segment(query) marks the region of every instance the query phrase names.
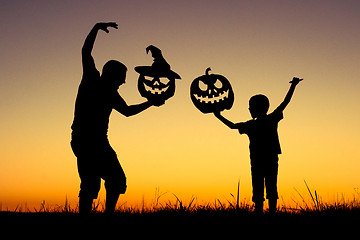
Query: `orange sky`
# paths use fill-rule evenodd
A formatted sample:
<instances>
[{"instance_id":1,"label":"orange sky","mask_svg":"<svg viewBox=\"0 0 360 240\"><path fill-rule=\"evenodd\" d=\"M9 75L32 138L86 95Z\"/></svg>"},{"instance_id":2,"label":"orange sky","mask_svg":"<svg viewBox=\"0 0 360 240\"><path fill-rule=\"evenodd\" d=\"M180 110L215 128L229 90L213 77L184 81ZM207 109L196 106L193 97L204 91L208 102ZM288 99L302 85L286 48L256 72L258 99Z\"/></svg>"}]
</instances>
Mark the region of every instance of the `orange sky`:
<instances>
[{"instance_id":1,"label":"orange sky","mask_svg":"<svg viewBox=\"0 0 360 240\"><path fill-rule=\"evenodd\" d=\"M186 200L193 194L201 201L212 201L216 198L228 197L236 192L237 180L241 179L241 195L249 199L251 195L250 168L247 137L227 128L210 114L203 114L194 107L189 96L189 88L192 80L201 75L209 65L214 73L222 74L230 80L235 94L235 102L231 111L226 111L222 114L235 122L249 120L248 101L253 94L262 93L269 97L272 110L282 101L289 87L288 81L295 75L305 79L297 88L292 101L284 113L284 119L278 126L283 153L280 157L279 178L279 194L289 200L295 193L293 188L304 189L303 179L321 195L332 197L341 192L351 196L360 185L360 108L359 81L360 31L358 27L360 3L355 1L181 1L4 1L0 10L1 45L0 64L1 76L0 101L0 201L4 207L26 202L39 205L41 201L62 204L66 196L76 205L79 182L75 159L69 144L75 97L82 74L80 52L84 39L94 24L99 21L117 21L120 29L98 34L93 53L98 69L109 59L118 59L128 67L127 83L118 90L129 105L144 101L137 91L137 73L132 69L139 65L150 65L153 59L144 52L150 43L160 48L173 70L179 73L183 80L177 81L176 95L160 108L153 107L139 115L127 118L113 111L110 121L109 138L128 177L128 191L119 201L137 204L144 198L150 203L158 186L162 192L171 192ZM104 199L104 189L100 195Z\"/></svg>"}]
</instances>

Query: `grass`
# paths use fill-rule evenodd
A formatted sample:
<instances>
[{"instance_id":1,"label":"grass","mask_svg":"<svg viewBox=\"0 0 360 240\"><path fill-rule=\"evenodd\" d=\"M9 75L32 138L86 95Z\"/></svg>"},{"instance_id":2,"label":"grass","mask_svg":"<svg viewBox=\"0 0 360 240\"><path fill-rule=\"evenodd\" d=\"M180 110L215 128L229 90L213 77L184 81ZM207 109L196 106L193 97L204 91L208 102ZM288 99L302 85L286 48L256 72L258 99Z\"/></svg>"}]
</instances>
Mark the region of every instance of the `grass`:
<instances>
[{"instance_id":1,"label":"grass","mask_svg":"<svg viewBox=\"0 0 360 240\"><path fill-rule=\"evenodd\" d=\"M149 206L145 206L144 200L140 207L127 206L126 202L118 206L115 212L114 216L254 216L253 212L254 208L253 203L245 200L241 201L240 196L240 180L237 185L237 192L236 196L230 193L231 199L226 199L226 202L219 199L203 204L198 203L196 197L192 196L189 201L185 202L173 193L174 200L161 201L162 196L169 193L161 193L159 189L155 189L155 196L153 201ZM360 192L356 192L353 199L347 199L343 196L335 201L331 202L324 202L315 189L313 192L305 180L304 182L307 190L307 199L295 188L300 200L293 200L294 206L286 205L283 200L278 202L278 210L275 216L360 216ZM41 202L40 208L28 209L25 205L25 209L18 205L14 210L7 210L3 211L0 207L0 216L19 215L28 216L26 215L39 216L73 216L78 215L78 206L71 206L66 198L64 205L48 206L45 201ZM104 212L105 206L104 202L100 200L95 200L93 206L93 216L101 215ZM268 215L265 208L265 216Z\"/></svg>"},{"instance_id":2,"label":"grass","mask_svg":"<svg viewBox=\"0 0 360 240\"><path fill-rule=\"evenodd\" d=\"M312 191L305 180L304 181L305 185L307 189L307 192L310 197L311 201L306 201L300 192L296 188L295 190L298 194L302 200L302 204L296 203L297 207L295 209L299 214L304 215L318 215L329 216L334 215L332 216L341 215L355 215L360 216L360 192L356 192L356 195L354 195L353 199L347 200L343 196L335 201L331 202L324 202L318 194L316 190Z\"/></svg>"}]
</instances>

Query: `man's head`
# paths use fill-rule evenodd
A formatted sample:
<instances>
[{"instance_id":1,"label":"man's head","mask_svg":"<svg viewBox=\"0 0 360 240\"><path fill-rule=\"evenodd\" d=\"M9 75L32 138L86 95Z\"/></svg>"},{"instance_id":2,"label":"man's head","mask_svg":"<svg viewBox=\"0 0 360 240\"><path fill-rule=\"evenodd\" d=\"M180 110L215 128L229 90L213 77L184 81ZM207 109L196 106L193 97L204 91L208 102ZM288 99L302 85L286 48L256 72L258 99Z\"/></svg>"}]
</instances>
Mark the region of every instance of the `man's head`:
<instances>
[{"instance_id":1,"label":"man's head","mask_svg":"<svg viewBox=\"0 0 360 240\"><path fill-rule=\"evenodd\" d=\"M103 66L102 73L101 77L105 84L114 89L118 89L121 84L125 83L127 69L125 65L118 61L114 60L110 60Z\"/></svg>"},{"instance_id":2,"label":"man's head","mask_svg":"<svg viewBox=\"0 0 360 240\"><path fill-rule=\"evenodd\" d=\"M253 119L266 115L267 112L269 108L270 102L269 104L269 100L265 95L259 94L251 97L249 101L249 110Z\"/></svg>"}]
</instances>

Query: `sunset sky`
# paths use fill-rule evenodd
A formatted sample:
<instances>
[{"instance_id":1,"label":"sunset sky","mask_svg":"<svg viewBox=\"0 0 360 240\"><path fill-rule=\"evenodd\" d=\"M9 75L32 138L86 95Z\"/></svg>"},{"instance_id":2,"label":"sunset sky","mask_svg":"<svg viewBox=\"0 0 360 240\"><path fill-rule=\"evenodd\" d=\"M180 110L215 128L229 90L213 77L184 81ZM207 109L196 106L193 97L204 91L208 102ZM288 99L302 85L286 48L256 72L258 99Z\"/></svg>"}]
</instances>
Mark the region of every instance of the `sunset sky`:
<instances>
[{"instance_id":1,"label":"sunset sky","mask_svg":"<svg viewBox=\"0 0 360 240\"><path fill-rule=\"evenodd\" d=\"M127 118L114 111L110 117L109 139L125 171L128 182L128 190L120 199L119 203L137 204L143 201L152 202L156 187L170 199L174 200L173 193L186 202L193 194L199 203L227 198L231 199L230 193L235 194L237 182L240 178L240 197L251 199L251 181L248 138L234 130L230 130L211 114L202 114L191 102L189 91L192 80L205 73L205 69L210 66L213 73L224 75L231 83L236 97L232 110L224 111L223 115L235 122L249 121L248 100L252 96L261 92L270 98L270 112L280 104L290 86L289 82L294 75L305 79L299 84L279 126L280 140L283 152L280 156L278 185L279 195L285 199L291 199L297 195L295 188L301 191L305 189L304 180L323 197L331 199L342 193L351 198L360 189L360 1L313 0L309 1L209 1L109 1L44 1L30 1L4 0L0 8L0 99L0 201L2 209L22 203L38 205L44 200L51 204L63 204L66 198L75 206L80 182L77 171L76 160L70 148L70 138L75 99L82 74L80 51L85 37L96 22L113 21L118 23L119 30L110 29L110 33L99 32L94 48L93 54L98 70L107 60L116 59L128 66L127 82L118 90L129 105L145 101L137 91L137 75L134 66L151 65L153 59L144 51L148 45L153 44L161 49L166 60L183 79L177 81L175 96L160 107L152 107L138 115ZM99 197L105 198L103 186Z\"/></svg>"}]
</instances>

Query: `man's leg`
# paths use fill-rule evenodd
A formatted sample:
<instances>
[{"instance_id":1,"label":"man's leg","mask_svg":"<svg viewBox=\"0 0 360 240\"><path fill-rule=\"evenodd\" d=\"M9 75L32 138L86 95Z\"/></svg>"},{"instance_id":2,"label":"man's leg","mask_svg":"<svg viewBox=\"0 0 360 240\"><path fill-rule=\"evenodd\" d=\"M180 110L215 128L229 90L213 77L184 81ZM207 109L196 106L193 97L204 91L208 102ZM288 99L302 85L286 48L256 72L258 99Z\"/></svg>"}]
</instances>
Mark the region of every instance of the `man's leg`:
<instances>
[{"instance_id":1,"label":"man's leg","mask_svg":"<svg viewBox=\"0 0 360 240\"><path fill-rule=\"evenodd\" d=\"M79 197L79 213L82 215L87 215L91 212L93 200L92 198L86 197L82 196L84 197Z\"/></svg>"},{"instance_id":2,"label":"man's leg","mask_svg":"<svg viewBox=\"0 0 360 240\"><path fill-rule=\"evenodd\" d=\"M79 213L83 215L87 215L91 212L92 208L93 199L96 199L99 191L100 189L101 179L98 177L86 177L82 176L81 178L81 182L79 196Z\"/></svg>"},{"instance_id":3,"label":"man's leg","mask_svg":"<svg viewBox=\"0 0 360 240\"><path fill-rule=\"evenodd\" d=\"M99 191L100 187L101 180L97 173L96 158L97 160L98 156L95 145L91 144L88 139L84 138L74 137L74 134L71 143L72 150L77 158L77 162L78 172L81 182L80 186L79 199L79 213L85 215L90 213L92 208L93 199L96 199Z\"/></svg>"},{"instance_id":4,"label":"man's leg","mask_svg":"<svg viewBox=\"0 0 360 240\"><path fill-rule=\"evenodd\" d=\"M126 180L125 175L122 175L123 171L122 170L117 173L118 175L111 177L105 179L106 197L106 213L113 213L115 210L116 205L120 194L124 194L126 190Z\"/></svg>"},{"instance_id":5,"label":"man's leg","mask_svg":"<svg viewBox=\"0 0 360 240\"><path fill-rule=\"evenodd\" d=\"M110 214L114 213L117 202L120 194L118 193L114 193L107 190L106 195L105 213Z\"/></svg>"},{"instance_id":6,"label":"man's leg","mask_svg":"<svg viewBox=\"0 0 360 240\"><path fill-rule=\"evenodd\" d=\"M106 161L103 178L105 180L106 196L106 208L105 212L109 214L114 213L117 202L120 194L124 194L127 188L126 183L126 177L124 172L117 158L117 155L111 147L107 149L106 156Z\"/></svg>"}]
</instances>

